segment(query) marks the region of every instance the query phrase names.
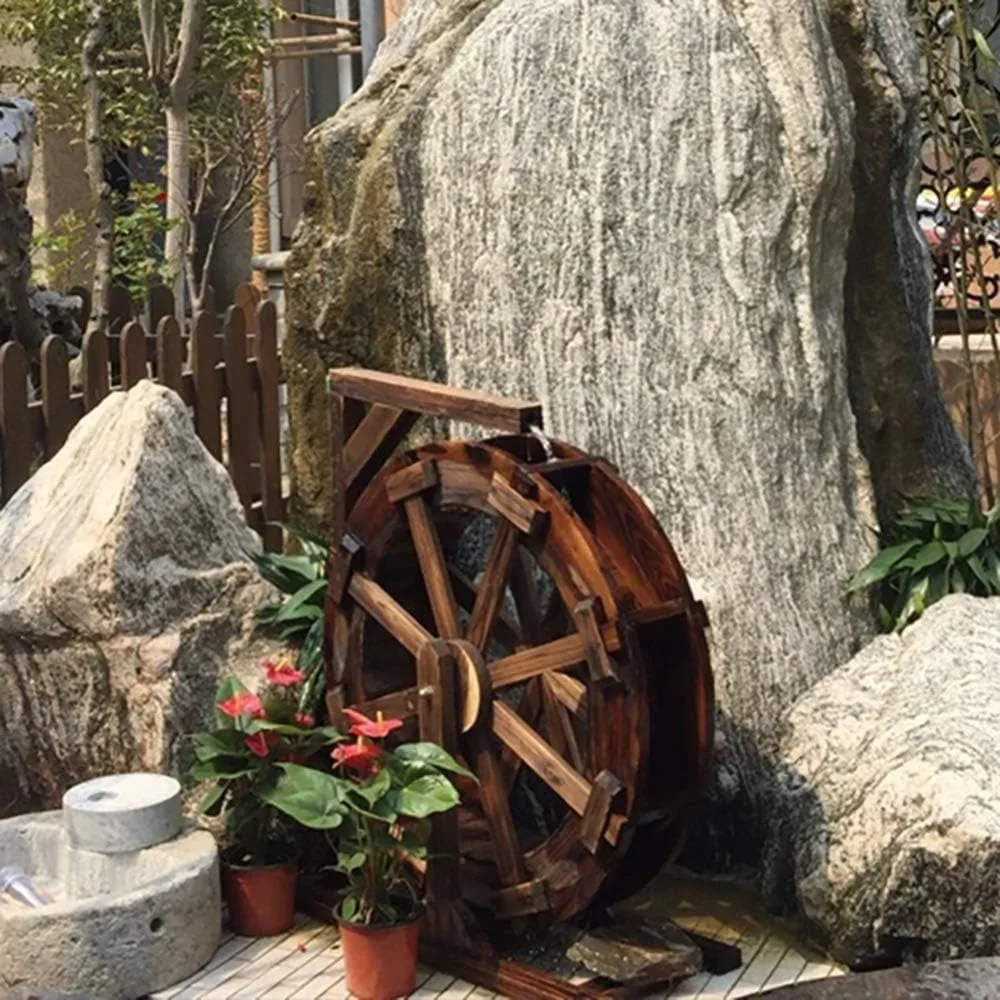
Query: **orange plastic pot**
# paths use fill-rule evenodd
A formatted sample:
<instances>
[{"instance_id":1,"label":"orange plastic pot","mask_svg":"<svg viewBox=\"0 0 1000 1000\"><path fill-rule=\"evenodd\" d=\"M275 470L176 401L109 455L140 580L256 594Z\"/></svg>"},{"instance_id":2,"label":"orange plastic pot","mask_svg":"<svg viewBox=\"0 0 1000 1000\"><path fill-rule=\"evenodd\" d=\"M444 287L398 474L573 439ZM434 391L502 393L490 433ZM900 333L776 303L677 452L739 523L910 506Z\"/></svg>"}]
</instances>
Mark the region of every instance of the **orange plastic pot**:
<instances>
[{"instance_id":1,"label":"orange plastic pot","mask_svg":"<svg viewBox=\"0 0 1000 1000\"><path fill-rule=\"evenodd\" d=\"M349 992L359 1000L391 1000L407 996L415 990L417 957L421 914L417 913L409 920L391 925L369 926L338 920L346 972L346 985Z\"/></svg>"},{"instance_id":2,"label":"orange plastic pot","mask_svg":"<svg viewBox=\"0 0 1000 1000\"><path fill-rule=\"evenodd\" d=\"M295 894L298 865L297 860L288 863L265 866L240 866L224 862L222 866L223 892L229 908L231 929L238 935L249 937L271 937L288 931L294 925L295 909Z\"/></svg>"}]
</instances>

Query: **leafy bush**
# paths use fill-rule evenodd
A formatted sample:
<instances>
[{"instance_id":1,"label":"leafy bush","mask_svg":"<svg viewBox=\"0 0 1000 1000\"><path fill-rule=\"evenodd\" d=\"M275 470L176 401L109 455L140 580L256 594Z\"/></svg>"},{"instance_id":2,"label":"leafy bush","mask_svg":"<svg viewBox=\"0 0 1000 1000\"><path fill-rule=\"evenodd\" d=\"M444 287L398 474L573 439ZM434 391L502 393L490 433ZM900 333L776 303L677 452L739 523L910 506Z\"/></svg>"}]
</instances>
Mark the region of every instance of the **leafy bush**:
<instances>
[{"instance_id":1,"label":"leafy bush","mask_svg":"<svg viewBox=\"0 0 1000 1000\"><path fill-rule=\"evenodd\" d=\"M1000 595L1000 503L988 512L983 512L975 501L929 500L912 505L897 519L887 537L890 544L856 575L850 585L851 592L880 586L879 619L884 631L900 631L921 616L927 608L948 594L967 593L977 596Z\"/></svg>"},{"instance_id":2,"label":"leafy bush","mask_svg":"<svg viewBox=\"0 0 1000 1000\"><path fill-rule=\"evenodd\" d=\"M286 596L284 600L264 606L258 613L258 627L269 636L299 647L298 667L306 676L299 707L300 711L313 714L323 692L323 616L327 587L327 570L328 548L325 541L307 532L288 525L282 525L283 529L300 541L301 553L293 554L260 553L254 559L262 576Z\"/></svg>"}]
</instances>

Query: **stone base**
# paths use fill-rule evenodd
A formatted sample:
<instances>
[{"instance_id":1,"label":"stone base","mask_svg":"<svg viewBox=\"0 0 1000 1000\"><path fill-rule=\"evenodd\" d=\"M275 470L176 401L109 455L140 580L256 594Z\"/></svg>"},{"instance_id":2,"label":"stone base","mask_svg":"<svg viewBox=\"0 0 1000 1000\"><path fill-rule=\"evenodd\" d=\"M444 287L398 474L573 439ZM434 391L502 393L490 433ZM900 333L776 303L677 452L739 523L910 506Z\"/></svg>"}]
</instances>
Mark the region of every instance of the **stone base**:
<instances>
[{"instance_id":1,"label":"stone base","mask_svg":"<svg viewBox=\"0 0 1000 1000\"><path fill-rule=\"evenodd\" d=\"M0 902L0 983L30 983L42 990L92 994L105 1000L132 1000L166 988L190 976L208 962L218 948L221 930L221 909L217 849L213 836L203 831L188 831L172 841L146 850L110 856L70 848L59 811L13 818L0 823L0 856L7 863L19 866L56 899L54 904L34 910L12 902Z\"/></svg>"}]
</instances>

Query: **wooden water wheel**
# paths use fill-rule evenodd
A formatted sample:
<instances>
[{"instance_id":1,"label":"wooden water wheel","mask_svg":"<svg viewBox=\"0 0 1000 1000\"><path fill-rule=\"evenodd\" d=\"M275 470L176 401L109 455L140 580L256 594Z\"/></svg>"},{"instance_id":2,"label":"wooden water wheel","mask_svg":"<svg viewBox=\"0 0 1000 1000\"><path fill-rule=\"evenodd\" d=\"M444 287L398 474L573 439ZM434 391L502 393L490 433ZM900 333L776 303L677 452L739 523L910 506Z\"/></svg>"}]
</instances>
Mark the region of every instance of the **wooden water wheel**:
<instances>
[{"instance_id":1,"label":"wooden water wheel","mask_svg":"<svg viewBox=\"0 0 1000 1000\"><path fill-rule=\"evenodd\" d=\"M567 919L597 900L611 901L637 888L663 866L680 847L709 764L714 699L702 616L672 547L647 507L608 463L541 436L540 406L352 368L330 373L336 495L333 535L344 543L331 557L328 609L328 710L335 721L345 706L407 719L410 735L439 741L462 757L480 781L463 785L462 809L437 821L433 851L447 857L427 874L430 901L459 897L474 910L499 918ZM476 443L446 440L395 455L422 414L478 424L509 435Z\"/></svg>"}]
</instances>

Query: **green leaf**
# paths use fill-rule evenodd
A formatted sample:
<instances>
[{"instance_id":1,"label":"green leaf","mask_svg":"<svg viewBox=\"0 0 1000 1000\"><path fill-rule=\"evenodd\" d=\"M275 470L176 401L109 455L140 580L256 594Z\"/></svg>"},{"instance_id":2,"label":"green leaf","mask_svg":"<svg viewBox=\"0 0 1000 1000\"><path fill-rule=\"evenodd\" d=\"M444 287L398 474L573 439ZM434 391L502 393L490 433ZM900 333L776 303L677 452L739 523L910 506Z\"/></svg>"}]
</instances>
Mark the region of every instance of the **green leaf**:
<instances>
[{"instance_id":1,"label":"green leaf","mask_svg":"<svg viewBox=\"0 0 1000 1000\"><path fill-rule=\"evenodd\" d=\"M243 755L245 748L245 733L233 729L224 729L213 732L197 734L193 737L196 758L200 761L208 761L218 757L229 757Z\"/></svg>"},{"instance_id":2,"label":"green leaf","mask_svg":"<svg viewBox=\"0 0 1000 1000\"><path fill-rule=\"evenodd\" d=\"M388 770L382 769L363 784L356 786L356 790L365 800L368 804L372 806L388 792L392 785L391 775Z\"/></svg>"},{"instance_id":3,"label":"green leaf","mask_svg":"<svg viewBox=\"0 0 1000 1000\"><path fill-rule=\"evenodd\" d=\"M428 774L417 779L400 790L398 802L400 815L421 818L437 813L445 812L457 806L460 800L458 792L449 780L442 775Z\"/></svg>"},{"instance_id":4,"label":"green leaf","mask_svg":"<svg viewBox=\"0 0 1000 1000\"><path fill-rule=\"evenodd\" d=\"M895 626L897 631L901 631L909 624L921 616L926 608L926 601L930 583L929 578L923 577L911 589L901 610L897 616Z\"/></svg>"},{"instance_id":5,"label":"green leaf","mask_svg":"<svg viewBox=\"0 0 1000 1000\"><path fill-rule=\"evenodd\" d=\"M995 583L991 583L990 579L985 566L981 558L977 554L973 553L968 557L968 565L972 572L983 585L986 589L987 594L993 593L995 588Z\"/></svg>"},{"instance_id":6,"label":"green leaf","mask_svg":"<svg viewBox=\"0 0 1000 1000\"><path fill-rule=\"evenodd\" d=\"M209 760L196 762L190 772L195 781L224 780L232 780L257 774L261 765L250 763L246 758L226 757L216 757Z\"/></svg>"},{"instance_id":7,"label":"green leaf","mask_svg":"<svg viewBox=\"0 0 1000 1000\"><path fill-rule=\"evenodd\" d=\"M979 548L987 538L988 533L985 528L977 527L965 533L958 543L958 555L962 557L969 556Z\"/></svg>"},{"instance_id":8,"label":"green leaf","mask_svg":"<svg viewBox=\"0 0 1000 1000\"><path fill-rule=\"evenodd\" d=\"M982 32L977 28L973 28L972 33L976 48L982 57L994 67L998 65L997 57L991 49L988 41Z\"/></svg>"},{"instance_id":9,"label":"green leaf","mask_svg":"<svg viewBox=\"0 0 1000 1000\"><path fill-rule=\"evenodd\" d=\"M933 541L920 548L911 558L906 561L906 567L916 573L946 558L948 554L946 546L942 541Z\"/></svg>"},{"instance_id":10,"label":"green leaf","mask_svg":"<svg viewBox=\"0 0 1000 1000\"><path fill-rule=\"evenodd\" d=\"M476 780L475 775L456 761L453 757L437 744L426 742L404 744L393 752L393 756L404 761L428 766L439 770L458 774Z\"/></svg>"},{"instance_id":11,"label":"green leaf","mask_svg":"<svg viewBox=\"0 0 1000 1000\"><path fill-rule=\"evenodd\" d=\"M293 617L311 613L315 609L321 612L328 584L327 579L319 579L308 584L299 589L289 600L284 603L276 616L276 621L283 621Z\"/></svg>"},{"instance_id":12,"label":"green leaf","mask_svg":"<svg viewBox=\"0 0 1000 1000\"><path fill-rule=\"evenodd\" d=\"M202 814L212 817L217 816L221 811L227 791L227 787L223 784L217 784L202 800L199 805L199 809Z\"/></svg>"},{"instance_id":13,"label":"green leaf","mask_svg":"<svg viewBox=\"0 0 1000 1000\"><path fill-rule=\"evenodd\" d=\"M304 826L313 829L334 829L343 822L345 811L343 799L343 781L330 774L296 764L286 763L277 765L279 780L272 786L258 791L259 797Z\"/></svg>"},{"instance_id":14,"label":"green leaf","mask_svg":"<svg viewBox=\"0 0 1000 1000\"><path fill-rule=\"evenodd\" d=\"M358 901L352 894L344 898L341 904L340 911L340 915L342 919L348 922L354 921L358 913Z\"/></svg>"},{"instance_id":15,"label":"green leaf","mask_svg":"<svg viewBox=\"0 0 1000 1000\"><path fill-rule=\"evenodd\" d=\"M848 592L865 589L885 579L900 561L921 544L919 540L914 539L893 546L878 553L863 569L858 572L849 585Z\"/></svg>"},{"instance_id":16,"label":"green leaf","mask_svg":"<svg viewBox=\"0 0 1000 1000\"><path fill-rule=\"evenodd\" d=\"M364 867L367 859L364 851L356 851L354 852L338 852L336 862L336 866L342 873L349 874Z\"/></svg>"}]
</instances>

